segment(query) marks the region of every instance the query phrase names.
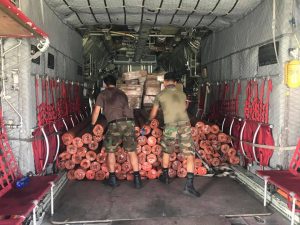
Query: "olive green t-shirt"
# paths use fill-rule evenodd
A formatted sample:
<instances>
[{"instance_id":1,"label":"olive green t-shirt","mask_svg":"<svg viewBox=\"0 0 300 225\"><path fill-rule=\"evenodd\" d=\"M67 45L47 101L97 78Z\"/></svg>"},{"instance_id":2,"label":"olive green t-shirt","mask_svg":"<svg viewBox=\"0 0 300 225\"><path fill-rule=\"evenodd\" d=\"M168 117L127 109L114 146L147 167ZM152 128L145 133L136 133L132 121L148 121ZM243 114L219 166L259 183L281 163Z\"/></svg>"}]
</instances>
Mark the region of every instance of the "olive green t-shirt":
<instances>
[{"instance_id":1,"label":"olive green t-shirt","mask_svg":"<svg viewBox=\"0 0 300 225\"><path fill-rule=\"evenodd\" d=\"M189 118L186 109L186 97L185 93L179 90L174 86L176 85L169 85L157 95L154 101L154 106L158 106L162 108L164 119L165 124L169 124L181 122L188 122Z\"/></svg>"}]
</instances>

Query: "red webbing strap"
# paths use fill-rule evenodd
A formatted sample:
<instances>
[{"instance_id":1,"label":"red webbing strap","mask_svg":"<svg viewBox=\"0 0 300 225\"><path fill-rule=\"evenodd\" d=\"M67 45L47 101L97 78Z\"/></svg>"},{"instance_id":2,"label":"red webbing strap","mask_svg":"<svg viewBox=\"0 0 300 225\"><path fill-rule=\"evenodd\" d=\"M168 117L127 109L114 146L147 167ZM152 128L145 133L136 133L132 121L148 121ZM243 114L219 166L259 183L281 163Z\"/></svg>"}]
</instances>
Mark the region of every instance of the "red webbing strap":
<instances>
[{"instance_id":1,"label":"red webbing strap","mask_svg":"<svg viewBox=\"0 0 300 225\"><path fill-rule=\"evenodd\" d=\"M225 91L224 95L225 99L225 108L224 106L225 110L225 113L228 113L229 112L229 108L230 94L230 87L229 83L225 82Z\"/></svg>"},{"instance_id":2,"label":"red webbing strap","mask_svg":"<svg viewBox=\"0 0 300 225\"><path fill-rule=\"evenodd\" d=\"M229 111L231 115L234 115L235 111L235 86L236 86L234 81L232 81L231 86L231 91L230 98L229 103L230 101L230 106Z\"/></svg>"},{"instance_id":3,"label":"red webbing strap","mask_svg":"<svg viewBox=\"0 0 300 225\"><path fill-rule=\"evenodd\" d=\"M272 81L270 78L268 81L268 87L266 97L266 102L264 104L264 121L262 122L267 123L269 122L269 105L270 97L272 90Z\"/></svg>"},{"instance_id":4,"label":"red webbing strap","mask_svg":"<svg viewBox=\"0 0 300 225\"><path fill-rule=\"evenodd\" d=\"M72 89L71 91L71 86L70 82L67 82L66 85L66 91L67 89L66 94L66 96L68 108L68 114L70 114L72 110L71 102L71 98L72 92L71 94Z\"/></svg>"},{"instance_id":5,"label":"red webbing strap","mask_svg":"<svg viewBox=\"0 0 300 225\"><path fill-rule=\"evenodd\" d=\"M35 82L36 96L37 112L37 116L38 126L42 126L46 124L48 121L48 112L49 110L47 106L48 105L47 88L47 84L45 80L46 79L41 79L41 92L42 96L40 98L39 93L39 78L36 78ZM40 101L41 98L41 103Z\"/></svg>"},{"instance_id":6,"label":"red webbing strap","mask_svg":"<svg viewBox=\"0 0 300 225\"><path fill-rule=\"evenodd\" d=\"M34 162L35 166L36 174L40 174L42 171L45 158L45 151L44 142L41 137L42 137L42 133L40 127L37 127L33 133L34 141L33 140L32 145L34 156Z\"/></svg>"},{"instance_id":7,"label":"red webbing strap","mask_svg":"<svg viewBox=\"0 0 300 225\"><path fill-rule=\"evenodd\" d=\"M43 123L42 118L39 116L44 112L43 109L40 104L39 97L39 79L37 76L35 79L35 90L36 100L37 120L38 126L41 126Z\"/></svg>"},{"instance_id":8,"label":"red webbing strap","mask_svg":"<svg viewBox=\"0 0 300 225\"><path fill-rule=\"evenodd\" d=\"M217 86L216 90L217 89L215 104L215 114L216 118L218 113L219 114L221 110L221 100L222 92L221 94L222 90L222 84L220 83L218 83Z\"/></svg>"},{"instance_id":9,"label":"red webbing strap","mask_svg":"<svg viewBox=\"0 0 300 225\"><path fill-rule=\"evenodd\" d=\"M251 118L250 117L251 108L250 110L251 97L251 90L252 82L250 79L247 83L246 90L246 97L245 101L244 110L245 118L247 119Z\"/></svg>"},{"instance_id":10,"label":"red webbing strap","mask_svg":"<svg viewBox=\"0 0 300 225\"><path fill-rule=\"evenodd\" d=\"M210 105L210 109L208 115L208 119L211 120L215 120L217 118L217 114L219 106L219 86L218 84L213 86L212 86L211 90L211 94L210 96L212 100L212 104Z\"/></svg>"},{"instance_id":11,"label":"red webbing strap","mask_svg":"<svg viewBox=\"0 0 300 225\"><path fill-rule=\"evenodd\" d=\"M51 111L49 105L50 105L49 102L49 80L47 79L43 79L43 82L46 84L44 84L45 100L45 104L46 110L45 114L46 118L44 119L47 121L45 121L47 125L50 121L51 123Z\"/></svg>"},{"instance_id":12,"label":"red webbing strap","mask_svg":"<svg viewBox=\"0 0 300 225\"><path fill-rule=\"evenodd\" d=\"M52 81L51 79L47 79L46 82L46 90L48 102L47 106L48 122L48 123L52 123L56 120L57 116L55 111L55 107L54 92Z\"/></svg>"},{"instance_id":13,"label":"red webbing strap","mask_svg":"<svg viewBox=\"0 0 300 225\"><path fill-rule=\"evenodd\" d=\"M218 99L217 101L218 103L216 107L217 111L216 113L219 113L224 110L222 110L222 106L223 90L224 89L223 86L224 86L223 83L219 83L217 90L218 88L218 95L217 99Z\"/></svg>"},{"instance_id":14,"label":"red webbing strap","mask_svg":"<svg viewBox=\"0 0 300 225\"><path fill-rule=\"evenodd\" d=\"M56 102L56 108L57 116L60 118L62 118L62 116L63 118L61 109L62 107L62 96L61 81L58 81L56 88L57 99Z\"/></svg>"},{"instance_id":15,"label":"red webbing strap","mask_svg":"<svg viewBox=\"0 0 300 225\"><path fill-rule=\"evenodd\" d=\"M242 82L238 81L237 89L235 97L235 107L234 111L235 110L234 112L237 117L239 113L239 96L241 92L241 83Z\"/></svg>"},{"instance_id":16,"label":"red webbing strap","mask_svg":"<svg viewBox=\"0 0 300 225\"><path fill-rule=\"evenodd\" d=\"M75 103L76 107L75 112L78 113L80 112L81 108L81 101L80 90L80 86L78 82L75 86L75 91L76 101L76 105Z\"/></svg>"},{"instance_id":17,"label":"red webbing strap","mask_svg":"<svg viewBox=\"0 0 300 225\"><path fill-rule=\"evenodd\" d=\"M258 144L271 146L275 146L275 144L272 133L272 129L267 125L261 125L260 129L257 136L256 143ZM258 152L259 160L261 166L268 166L269 164L270 158L271 158L273 154L273 150L269 149L261 148L256 148L257 152Z\"/></svg>"},{"instance_id":18,"label":"red webbing strap","mask_svg":"<svg viewBox=\"0 0 300 225\"><path fill-rule=\"evenodd\" d=\"M40 105L40 106L42 109L42 113L39 114L40 118L42 118L42 124L41 124L42 126L47 123L46 118L46 113L47 109L46 111L47 100L45 95L46 89L45 91L46 87L45 79L41 79L41 88L42 98L41 96L42 101Z\"/></svg>"},{"instance_id":19,"label":"red webbing strap","mask_svg":"<svg viewBox=\"0 0 300 225\"><path fill-rule=\"evenodd\" d=\"M253 113L249 114L252 116L249 118L255 121L259 121L259 116L261 112L259 110L259 98L258 87L258 83L257 81L253 81L253 96L251 104L251 112Z\"/></svg>"},{"instance_id":20,"label":"red webbing strap","mask_svg":"<svg viewBox=\"0 0 300 225\"><path fill-rule=\"evenodd\" d=\"M58 119L59 118L57 114L57 99L56 99L58 95L57 92L57 84L56 80L52 79L50 81L50 88L52 100L53 107L54 113L53 111L54 116L54 120Z\"/></svg>"},{"instance_id":21,"label":"red webbing strap","mask_svg":"<svg viewBox=\"0 0 300 225\"><path fill-rule=\"evenodd\" d=\"M60 97L58 101L57 108L58 106L58 112L59 118L65 118L68 114L67 96L66 86L65 85L65 81L61 81L59 85L60 91Z\"/></svg>"},{"instance_id":22,"label":"red webbing strap","mask_svg":"<svg viewBox=\"0 0 300 225\"><path fill-rule=\"evenodd\" d=\"M48 79L44 79L42 80L43 84L43 93L45 100L46 105L50 104L49 103L49 99L48 95L49 91L48 83Z\"/></svg>"},{"instance_id":23,"label":"red webbing strap","mask_svg":"<svg viewBox=\"0 0 300 225\"><path fill-rule=\"evenodd\" d=\"M228 96L229 90L230 88L228 83L226 82L225 82L222 84L223 88L221 99L222 99L222 113L227 113L228 111Z\"/></svg>"},{"instance_id":24,"label":"red webbing strap","mask_svg":"<svg viewBox=\"0 0 300 225\"><path fill-rule=\"evenodd\" d=\"M265 117L264 119L265 115L264 102L265 84L265 79L263 79L261 83L260 89L259 104L259 112L260 110L259 120L257 121L263 122L265 121Z\"/></svg>"},{"instance_id":25,"label":"red webbing strap","mask_svg":"<svg viewBox=\"0 0 300 225\"><path fill-rule=\"evenodd\" d=\"M64 80L62 83L62 91L64 102L65 108L64 117L66 117L69 113L68 97L67 86L66 82Z\"/></svg>"},{"instance_id":26,"label":"red webbing strap","mask_svg":"<svg viewBox=\"0 0 300 225\"><path fill-rule=\"evenodd\" d=\"M55 96L54 98L55 90L55 84L56 84L55 80L51 79L49 81L49 86L51 98L52 103L55 107Z\"/></svg>"},{"instance_id":27,"label":"red webbing strap","mask_svg":"<svg viewBox=\"0 0 300 225\"><path fill-rule=\"evenodd\" d=\"M213 119L215 112L216 108L215 110L216 104L216 100L215 91L216 93L215 89L217 88L216 86L212 86L211 91L211 96L210 94L211 101L212 103L210 105L208 115L207 113L207 118L205 119L209 120Z\"/></svg>"},{"instance_id":28,"label":"red webbing strap","mask_svg":"<svg viewBox=\"0 0 300 225\"><path fill-rule=\"evenodd\" d=\"M73 104L74 100L73 95L73 86L70 81L68 84L68 93L67 91L68 97L68 102L69 114L73 113Z\"/></svg>"}]
</instances>

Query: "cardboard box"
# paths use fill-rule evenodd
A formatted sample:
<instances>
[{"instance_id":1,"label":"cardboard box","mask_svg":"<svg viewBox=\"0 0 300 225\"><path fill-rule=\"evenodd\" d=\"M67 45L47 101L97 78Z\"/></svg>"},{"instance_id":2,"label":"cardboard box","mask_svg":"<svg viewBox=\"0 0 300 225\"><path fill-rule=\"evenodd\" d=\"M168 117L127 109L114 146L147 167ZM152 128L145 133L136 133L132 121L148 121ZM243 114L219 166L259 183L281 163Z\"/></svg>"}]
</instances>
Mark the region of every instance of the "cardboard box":
<instances>
[{"instance_id":1,"label":"cardboard box","mask_svg":"<svg viewBox=\"0 0 300 225\"><path fill-rule=\"evenodd\" d=\"M140 70L142 71L134 71L123 73L122 76L123 80L129 80L140 79L138 78L143 77L147 75L147 71L146 71Z\"/></svg>"},{"instance_id":2,"label":"cardboard box","mask_svg":"<svg viewBox=\"0 0 300 225\"><path fill-rule=\"evenodd\" d=\"M125 84L130 85L136 85L140 84L139 81L139 79L135 79L131 80L125 80Z\"/></svg>"},{"instance_id":3,"label":"cardboard box","mask_svg":"<svg viewBox=\"0 0 300 225\"><path fill-rule=\"evenodd\" d=\"M155 80L147 80L145 84L145 95L156 96L161 90L161 83L159 81Z\"/></svg>"},{"instance_id":4,"label":"cardboard box","mask_svg":"<svg viewBox=\"0 0 300 225\"><path fill-rule=\"evenodd\" d=\"M145 95L143 99L143 105L146 106L152 106L156 96L151 96Z\"/></svg>"},{"instance_id":5,"label":"cardboard box","mask_svg":"<svg viewBox=\"0 0 300 225\"><path fill-rule=\"evenodd\" d=\"M127 96L142 96L143 94L143 86L141 85L135 85L129 84L131 85L123 84L119 84L121 85L117 85L117 89L118 88L124 92Z\"/></svg>"},{"instance_id":6,"label":"cardboard box","mask_svg":"<svg viewBox=\"0 0 300 225\"><path fill-rule=\"evenodd\" d=\"M128 103L130 108L135 109L140 109L141 107L142 97L140 96L127 96L128 98Z\"/></svg>"},{"instance_id":7,"label":"cardboard box","mask_svg":"<svg viewBox=\"0 0 300 225\"><path fill-rule=\"evenodd\" d=\"M161 86L160 85L156 86L158 85L154 86L150 86L146 87L145 91L145 95L148 95L155 96L160 93L161 89Z\"/></svg>"}]
</instances>

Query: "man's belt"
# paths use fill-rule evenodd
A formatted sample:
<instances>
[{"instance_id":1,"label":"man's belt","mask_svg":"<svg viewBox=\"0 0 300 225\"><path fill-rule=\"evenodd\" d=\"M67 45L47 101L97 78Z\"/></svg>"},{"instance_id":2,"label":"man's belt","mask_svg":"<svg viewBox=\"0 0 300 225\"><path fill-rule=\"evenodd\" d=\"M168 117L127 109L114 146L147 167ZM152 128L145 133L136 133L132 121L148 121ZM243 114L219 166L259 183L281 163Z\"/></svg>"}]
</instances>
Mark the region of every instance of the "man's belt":
<instances>
[{"instance_id":1,"label":"man's belt","mask_svg":"<svg viewBox=\"0 0 300 225\"><path fill-rule=\"evenodd\" d=\"M133 118L129 118L125 117L126 118L122 118L110 121L109 124L112 123L120 122L125 121L134 121L134 119Z\"/></svg>"},{"instance_id":2,"label":"man's belt","mask_svg":"<svg viewBox=\"0 0 300 225\"><path fill-rule=\"evenodd\" d=\"M190 126L190 122L188 121L177 121L179 122L167 123L164 125L169 126L180 126L185 125Z\"/></svg>"}]
</instances>

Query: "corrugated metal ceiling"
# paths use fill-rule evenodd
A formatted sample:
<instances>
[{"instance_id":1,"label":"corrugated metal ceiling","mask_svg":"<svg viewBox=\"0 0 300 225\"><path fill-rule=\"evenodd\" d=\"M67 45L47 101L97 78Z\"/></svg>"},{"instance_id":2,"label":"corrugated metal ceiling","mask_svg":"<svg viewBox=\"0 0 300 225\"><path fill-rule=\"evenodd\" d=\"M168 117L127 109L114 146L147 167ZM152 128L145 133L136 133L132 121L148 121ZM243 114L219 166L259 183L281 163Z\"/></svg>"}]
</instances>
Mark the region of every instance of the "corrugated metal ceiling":
<instances>
[{"instance_id":1,"label":"corrugated metal ceiling","mask_svg":"<svg viewBox=\"0 0 300 225\"><path fill-rule=\"evenodd\" d=\"M241 18L258 5L262 0L45 0L48 5L60 16L60 18L73 27L76 28L98 25L106 25L110 24L135 26L143 24L153 26L169 26L193 28L204 28L212 30L221 29L230 25Z\"/></svg>"}]
</instances>

